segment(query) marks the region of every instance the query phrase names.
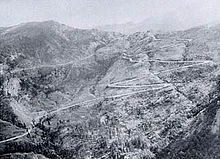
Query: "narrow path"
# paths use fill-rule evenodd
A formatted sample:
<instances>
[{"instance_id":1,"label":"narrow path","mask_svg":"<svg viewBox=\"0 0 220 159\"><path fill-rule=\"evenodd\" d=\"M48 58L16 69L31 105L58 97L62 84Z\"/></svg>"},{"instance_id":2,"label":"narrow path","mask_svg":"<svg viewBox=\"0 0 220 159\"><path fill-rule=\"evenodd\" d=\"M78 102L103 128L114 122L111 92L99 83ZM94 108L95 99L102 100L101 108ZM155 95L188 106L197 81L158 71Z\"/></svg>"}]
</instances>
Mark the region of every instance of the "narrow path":
<instances>
[{"instance_id":1,"label":"narrow path","mask_svg":"<svg viewBox=\"0 0 220 159\"><path fill-rule=\"evenodd\" d=\"M161 50L169 47L173 48L179 45L180 45L182 44L177 44L175 45L165 45L165 46L153 49L152 50L144 51L144 53L149 53L157 51L163 51Z\"/></svg>"},{"instance_id":2,"label":"narrow path","mask_svg":"<svg viewBox=\"0 0 220 159\"><path fill-rule=\"evenodd\" d=\"M161 73L175 71L175 70L179 70L185 68L190 68L191 67L200 65L210 63L215 63L212 61L202 61L198 63L185 66L184 66L177 68L170 69L158 72L153 72L153 74L157 75ZM136 78L129 80L116 82L114 83L110 83L115 85L128 82L131 82L142 79L146 78L148 77L144 76L142 77ZM197 61L192 61L195 62ZM189 62L188 60L187 62Z\"/></svg>"},{"instance_id":3,"label":"narrow path","mask_svg":"<svg viewBox=\"0 0 220 159\"><path fill-rule=\"evenodd\" d=\"M64 63L53 65L44 65L33 67L17 69L14 70L10 73L15 73L23 71L30 70L38 69L47 67L49 68L53 68L61 66L63 66L71 64L75 64L88 59L93 57L97 51L103 47L107 46L102 44L101 47L98 47L97 45L97 49L95 49L93 54L90 55L85 57L86 58L78 59L76 62L76 60ZM108 52L103 52L105 53L101 53L104 54L108 54Z\"/></svg>"},{"instance_id":4,"label":"narrow path","mask_svg":"<svg viewBox=\"0 0 220 159\"><path fill-rule=\"evenodd\" d=\"M66 107L58 108L60 109L53 110L43 115L39 116L36 118L35 119L36 121L41 119L41 118L45 117L50 114L54 114L63 110L65 110L80 104L83 104L88 103L102 99L115 98L119 98L125 96L133 95L139 93L141 93L149 91L158 90L162 89L167 88L170 86L168 85L164 85L166 86L155 88L154 88L146 90L139 91L123 94L116 95L112 96L104 96L89 100L82 102L75 103ZM28 131L21 135L14 137L4 140L0 141L0 144L3 143L11 141L16 140L23 137L28 135L33 129L32 127L28 129ZM32 122L33 127L35 127L35 126Z\"/></svg>"},{"instance_id":5,"label":"narrow path","mask_svg":"<svg viewBox=\"0 0 220 159\"><path fill-rule=\"evenodd\" d=\"M169 85L167 84L161 87L149 89L145 90L137 91L129 93L122 94L116 95L107 96L103 96L89 100L82 102L80 102L74 103L66 107L62 107L52 111L47 114L53 114L60 111L70 108L77 105L82 104L88 103L102 99L118 98L120 97L127 96L139 93L141 93L154 90L158 90L169 87Z\"/></svg>"},{"instance_id":6,"label":"narrow path","mask_svg":"<svg viewBox=\"0 0 220 159\"><path fill-rule=\"evenodd\" d=\"M69 62L60 64L52 65L44 65L33 67L26 68L20 69L16 69L11 72L11 73L15 73L28 70L38 69L46 67L51 67L64 66L70 64L74 64L76 61L71 61ZM156 50L165 48L170 47L174 47L179 45L181 44L176 44L178 45L166 45L162 47L160 47L154 50L150 50L147 52L151 52ZM77 61L77 62L80 61L82 61L90 58L94 55L96 54L92 54L84 58ZM177 39L180 41L190 41L193 39ZM102 47L101 48L105 46L107 45L102 45ZM160 39L154 39L157 40L162 40ZM155 61L153 60L148 60L151 61ZM97 51L96 49L95 52ZM98 49L100 49L99 47ZM104 52L103 54L105 54ZM160 62L162 62L161 60Z\"/></svg>"},{"instance_id":7,"label":"narrow path","mask_svg":"<svg viewBox=\"0 0 220 159\"><path fill-rule=\"evenodd\" d=\"M102 99L111 98L117 98L125 96L133 95L134 94L141 93L154 90L158 90L170 87L172 84L168 83L164 83L162 87L154 88L146 90L139 91L123 94L116 95L112 96L104 96L96 98L82 102L75 103L66 107L62 107L55 110L53 110L43 115L37 117L36 120L39 120L50 114L53 114L70 108L80 104L83 104L95 101ZM161 73L168 72L185 68L187 68L203 64L208 63L213 61L202 61L202 62L198 64L194 64L177 68L162 71L155 73L157 75ZM28 129L28 131L21 135L4 140L0 141L0 144L3 143L18 139L28 135L33 129L32 127ZM132 79L130 80L117 82L113 84L110 84L110 86L114 86L117 84L130 81L129 82L141 79L147 77L141 77L139 78ZM39 68L45 67L43 66L41 67L35 67L23 69L18 70L14 70L14 72L18 71L17 72L25 70L29 70ZM53 67L65 65L73 63L71 62L68 63L55 65L51 65L48 67ZM79 61L81 61L89 58L93 56L93 54L81 60ZM143 86L141 86L130 86L133 88L139 88ZM183 62L191 62L189 63L196 62L197 61L180 61ZM130 88L128 86L116 86L119 87L123 87ZM32 122L33 127L35 127L35 126ZM165 62L169 62L167 61L162 61ZM152 83L151 86L153 86ZM172 62L174 61L169 61Z\"/></svg>"},{"instance_id":8,"label":"narrow path","mask_svg":"<svg viewBox=\"0 0 220 159\"><path fill-rule=\"evenodd\" d=\"M106 97L104 96L82 102L75 103L72 105L65 107L60 108L50 112L47 114L53 114L58 112L72 107L76 105L83 104L99 100L105 98L116 98L131 95L135 94L149 91L154 90L156 90L168 87L169 86L173 84L169 83L164 83L162 84L157 84L145 85L148 86L163 85L162 87L149 89L147 90L138 91L125 94L123 94L112 96L108 96ZM180 69L192 67L198 65L205 64L203 63L208 63L211 61L205 61L205 62L197 64L193 64L188 66L185 66L178 68L171 69L163 71L156 73L156 75L161 73L166 72L172 71ZM32 128L29 128L27 132L21 135L8 139L1 141L0 140L0 144L3 143L14 140L21 138L29 134L32 130ZM116 84L122 83L120 82L116 82L116 83L108 85L109 87L122 88L139 88L144 86L116 86ZM132 81L137 80L143 78L147 78L145 77L140 77L142 78L131 79L133 80L128 80L129 82ZM41 116L40 116L35 120L38 120L43 117L47 115L46 114ZM128 81L124 81L122 82L126 82Z\"/></svg>"},{"instance_id":9,"label":"narrow path","mask_svg":"<svg viewBox=\"0 0 220 159\"><path fill-rule=\"evenodd\" d=\"M189 61L175 60L149 60L146 62L153 62L166 63L201 63L208 62L208 60L203 60L193 61Z\"/></svg>"},{"instance_id":10,"label":"narrow path","mask_svg":"<svg viewBox=\"0 0 220 159\"><path fill-rule=\"evenodd\" d=\"M71 61L69 62L60 64L52 65L44 65L33 67L26 68L20 69L16 69L11 72L11 73L15 73L23 71L31 70L43 68L53 68L61 66L63 66L76 63L76 61ZM91 55L90 55L84 58L77 61L77 62L85 60L90 58L94 56L94 54L93 54Z\"/></svg>"},{"instance_id":11,"label":"narrow path","mask_svg":"<svg viewBox=\"0 0 220 159\"><path fill-rule=\"evenodd\" d=\"M156 72L155 73L155 74L166 73L164 72L169 72L182 69L186 68L190 68L191 67L200 65L210 63L215 63L212 61L206 61L201 63L189 65L188 66L184 66L177 68L170 69L162 71Z\"/></svg>"},{"instance_id":12,"label":"narrow path","mask_svg":"<svg viewBox=\"0 0 220 159\"><path fill-rule=\"evenodd\" d=\"M0 122L3 123L8 124L12 124L10 122L3 120L0 119Z\"/></svg>"},{"instance_id":13,"label":"narrow path","mask_svg":"<svg viewBox=\"0 0 220 159\"><path fill-rule=\"evenodd\" d=\"M162 85L163 86L168 84L172 84L170 83L155 83L151 84L147 84L133 85L121 85L111 84L106 87L113 88L138 88L149 87ZM176 83L182 83L180 82L173 82Z\"/></svg>"},{"instance_id":14,"label":"narrow path","mask_svg":"<svg viewBox=\"0 0 220 159\"><path fill-rule=\"evenodd\" d=\"M90 58L94 56L96 54L91 54L93 55L90 55L84 58L77 61L72 61L65 63L58 64L54 65L44 65L33 67L26 68L16 69L12 71L11 72L11 73L15 73L23 71L38 69L43 68L53 68L61 66L63 66L76 63L80 61L83 61ZM165 62L163 63L170 62L183 63L187 63L202 62L206 62L204 61L180 61L164 60L147 60L150 62L162 62L160 63ZM130 58L127 60L131 60L132 62L134 61ZM167 45L166 47L168 47ZM105 54L104 52L103 54Z\"/></svg>"},{"instance_id":15,"label":"narrow path","mask_svg":"<svg viewBox=\"0 0 220 159\"><path fill-rule=\"evenodd\" d=\"M11 141L21 138L28 135L32 130L32 128L31 128L29 129L28 130L28 131L21 135L14 137L4 140L0 141L0 144Z\"/></svg>"}]
</instances>

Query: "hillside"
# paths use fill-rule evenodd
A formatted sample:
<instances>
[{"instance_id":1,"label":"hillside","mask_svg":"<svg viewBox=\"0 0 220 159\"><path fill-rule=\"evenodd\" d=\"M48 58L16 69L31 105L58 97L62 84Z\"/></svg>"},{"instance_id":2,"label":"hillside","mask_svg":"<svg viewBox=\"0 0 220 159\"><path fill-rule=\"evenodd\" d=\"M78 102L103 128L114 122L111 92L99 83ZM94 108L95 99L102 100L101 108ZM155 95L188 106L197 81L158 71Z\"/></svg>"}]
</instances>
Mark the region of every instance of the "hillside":
<instances>
[{"instance_id":1,"label":"hillside","mask_svg":"<svg viewBox=\"0 0 220 159\"><path fill-rule=\"evenodd\" d=\"M111 159L198 158L204 158L209 154L210 158L218 158L219 142L218 136L219 130L219 73L220 26L204 27L193 28L188 30L169 33L162 33L138 32L130 35L94 30L85 30L72 28L52 21L33 22L0 29L0 51L1 73L0 84L1 88L0 107L0 158L80 158ZM199 147L207 143L213 143L213 148Z\"/></svg>"}]
</instances>

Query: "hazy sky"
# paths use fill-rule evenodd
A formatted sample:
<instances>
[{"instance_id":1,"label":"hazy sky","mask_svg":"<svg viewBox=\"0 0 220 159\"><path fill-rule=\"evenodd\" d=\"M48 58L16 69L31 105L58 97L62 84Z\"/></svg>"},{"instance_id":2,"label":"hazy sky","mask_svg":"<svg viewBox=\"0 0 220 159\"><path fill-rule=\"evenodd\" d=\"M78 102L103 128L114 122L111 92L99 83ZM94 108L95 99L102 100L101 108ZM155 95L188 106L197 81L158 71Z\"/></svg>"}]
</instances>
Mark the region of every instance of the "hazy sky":
<instances>
[{"instance_id":1,"label":"hazy sky","mask_svg":"<svg viewBox=\"0 0 220 159\"><path fill-rule=\"evenodd\" d=\"M5 26L14 25L19 23L31 21L35 21L54 20L71 26L78 27L87 27L97 25L109 24L118 23L125 23L129 21L138 22L150 17L159 18L167 17L172 16L170 17L182 18L185 22L190 24L205 23L209 23L213 21L220 21L220 0L0 0L0 26Z\"/></svg>"}]
</instances>

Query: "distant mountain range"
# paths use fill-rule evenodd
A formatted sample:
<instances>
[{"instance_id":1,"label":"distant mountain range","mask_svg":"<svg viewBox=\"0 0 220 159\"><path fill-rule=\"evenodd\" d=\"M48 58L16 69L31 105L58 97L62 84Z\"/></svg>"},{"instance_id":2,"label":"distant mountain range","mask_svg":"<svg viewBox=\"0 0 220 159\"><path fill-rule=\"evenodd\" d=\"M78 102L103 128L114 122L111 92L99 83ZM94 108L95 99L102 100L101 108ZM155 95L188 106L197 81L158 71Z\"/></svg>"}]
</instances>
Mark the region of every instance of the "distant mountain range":
<instances>
[{"instance_id":1,"label":"distant mountain range","mask_svg":"<svg viewBox=\"0 0 220 159\"><path fill-rule=\"evenodd\" d=\"M192 17L189 16L191 15L175 15L175 13L171 13L173 14L166 15L163 17L151 17L144 20L140 22L135 23L133 22L124 23L120 24L113 24L98 26L94 27L100 30L108 31L121 32L119 33L129 34L137 32L145 32L148 30L155 32L164 32L177 31L189 29L193 27L196 27L204 24L199 21L199 20ZM213 22L211 24L216 24L219 22Z\"/></svg>"}]
</instances>

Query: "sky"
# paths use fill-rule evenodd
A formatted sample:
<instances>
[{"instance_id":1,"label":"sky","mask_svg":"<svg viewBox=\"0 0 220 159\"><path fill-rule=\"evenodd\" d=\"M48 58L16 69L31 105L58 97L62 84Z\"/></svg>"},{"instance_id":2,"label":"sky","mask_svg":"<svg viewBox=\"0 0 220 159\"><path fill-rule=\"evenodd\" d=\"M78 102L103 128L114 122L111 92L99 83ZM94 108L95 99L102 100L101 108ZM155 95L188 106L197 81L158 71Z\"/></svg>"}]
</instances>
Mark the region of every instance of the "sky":
<instances>
[{"instance_id":1,"label":"sky","mask_svg":"<svg viewBox=\"0 0 220 159\"><path fill-rule=\"evenodd\" d=\"M220 22L220 9L218 9L220 5L220 0L0 0L0 26L2 27L14 25L21 23L35 21L41 21L52 20L75 27L82 28L87 28L93 26L97 26L109 24L119 24L129 22L140 22L145 19L150 18L155 18L155 19L167 17L175 18L179 18L183 19L186 24L192 25L205 24L215 22Z\"/></svg>"}]
</instances>

